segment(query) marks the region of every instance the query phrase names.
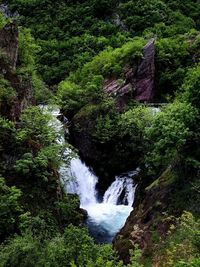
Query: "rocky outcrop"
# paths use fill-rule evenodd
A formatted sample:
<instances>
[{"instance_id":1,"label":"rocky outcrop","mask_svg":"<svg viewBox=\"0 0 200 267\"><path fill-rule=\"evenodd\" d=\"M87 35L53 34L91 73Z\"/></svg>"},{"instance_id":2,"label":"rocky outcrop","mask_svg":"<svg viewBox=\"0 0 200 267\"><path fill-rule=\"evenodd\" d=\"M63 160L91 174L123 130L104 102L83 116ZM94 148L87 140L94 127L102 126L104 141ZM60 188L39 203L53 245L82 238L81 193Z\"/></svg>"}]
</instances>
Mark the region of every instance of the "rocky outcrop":
<instances>
[{"instance_id":1,"label":"rocky outcrop","mask_svg":"<svg viewBox=\"0 0 200 267\"><path fill-rule=\"evenodd\" d=\"M174 221L174 217L170 215L175 215L173 211L172 204L175 199L176 191L174 184L175 178L170 166L161 176L150 185L145 187L145 180L141 182L138 187L136 193L136 201L134 204L134 209L128 218L124 227L120 231L115 238L113 243L115 248L118 252L121 258L125 263L129 263L129 250L134 248L137 245L139 245L143 255L153 252L154 246L154 242L160 241L166 237L168 231L170 226ZM180 215L178 209L176 209L176 215Z\"/></svg>"},{"instance_id":2,"label":"rocky outcrop","mask_svg":"<svg viewBox=\"0 0 200 267\"><path fill-rule=\"evenodd\" d=\"M17 59L18 55L18 29L16 23L13 23L6 26L2 29L0 31L0 45L1 53L5 53L7 58L8 62L7 62L12 70L15 70L16 66Z\"/></svg>"},{"instance_id":3,"label":"rocky outcrop","mask_svg":"<svg viewBox=\"0 0 200 267\"><path fill-rule=\"evenodd\" d=\"M120 111L126 104L128 99L130 99L130 93L132 98L138 101L148 103L153 101L154 91L155 67L155 48L154 44L155 40L151 39L144 48L143 59L137 64L133 64L133 66L127 65L124 67L123 71L125 79L123 81L113 78L105 80L104 85L104 90L108 95L117 97L118 107Z\"/></svg>"},{"instance_id":4,"label":"rocky outcrop","mask_svg":"<svg viewBox=\"0 0 200 267\"><path fill-rule=\"evenodd\" d=\"M15 90L16 94L13 98L9 100L9 103L5 102L6 101L0 99L0 113L1 115L10 119L14 121L18 119L23 109L27 107L30 104L34 102L33 96L33 92L31 78L24 80L17 75L16 71L16 67L18 55L18 28L16 23L11 23L4 28L0 30L0 73L1 77L8 81L11 87Z\"/></svg>"},{"instance_id":5,"label":"rocky outcrop","mask_svg":"<svg viewBox=\"0 0 200 267\"><path fill-rule=\"evenodd\" d=\"M135 99L139 101L146 102L150 102L153 100L154 90L155 67L155 54L154 39L153 39L145 46L144 51L144 58L138 67L135 80L136 80L136 92Z\"/></svg>"}]
</instances>

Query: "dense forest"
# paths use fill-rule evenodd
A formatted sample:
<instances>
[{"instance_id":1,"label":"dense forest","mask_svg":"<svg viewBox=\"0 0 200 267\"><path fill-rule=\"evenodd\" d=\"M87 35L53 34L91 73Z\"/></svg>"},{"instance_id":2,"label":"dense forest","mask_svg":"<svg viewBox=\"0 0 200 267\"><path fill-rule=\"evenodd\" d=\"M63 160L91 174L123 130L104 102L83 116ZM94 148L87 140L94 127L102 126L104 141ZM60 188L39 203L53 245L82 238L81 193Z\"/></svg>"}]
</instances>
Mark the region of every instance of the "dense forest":
<instances>
[{"instance_id":1,"label":"dense forest","mask_svg":"<svg viewBox=\"0 0 200 267\"><path fill-rule=\"evenodd\" d=\"M22 0L1 0L0 5L0 267L124 267L200 267L200 87L200 2L196 0ZM112 244L99 244L91 236L85 224L87 213L80 206L79 196L66 193L59 177L59 170L63 163L63 150L72 145L80 156L99 178L98 190L103 193L117 175L139 167L140 171L133 182L137 184L133 209L124 226L114 238ZM41 111L41 105L59 106L63 117L68 119L67 128L69 132L65 144L57 142L58 133L52 125L52 115Z\"/></svg>"}]
</instances>

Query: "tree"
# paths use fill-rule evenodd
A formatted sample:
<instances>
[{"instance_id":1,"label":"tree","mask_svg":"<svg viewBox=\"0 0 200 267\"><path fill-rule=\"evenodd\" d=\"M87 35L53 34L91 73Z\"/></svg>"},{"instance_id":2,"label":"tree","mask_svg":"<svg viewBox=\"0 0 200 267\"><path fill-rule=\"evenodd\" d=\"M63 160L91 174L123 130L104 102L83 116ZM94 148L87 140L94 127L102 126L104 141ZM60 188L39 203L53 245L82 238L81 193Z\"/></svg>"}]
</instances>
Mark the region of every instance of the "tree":
<instances>
[{"instance_id":1,"label":"tree","mask_svg":"<svg viewBox=\"0 0 200 267\"><path fill-rule=\"evenodd\" d=\"M186 142L187 138L191 137L192 130L195 125L197 117L197 110L190 105L186 103L175 102L170 104L155 116L151 126L145 129L146 134L147 146L148 151L146 157L146 162L149 166L149 168L154 167L152 168L160 169L164 168L174 159Z\"/></svg>"},{"instance_id":2,"label":"tree","mask_svg":"<svg viewBox=\"0 0 200 267\"><path fill-rule=\"evenodd\" d=\"M195 107L199 109L200 93L199 89L200 87L200 64L198 64L193 68L189 69L187 74L184 80L184 82L180 91L178 97L180 100L181 101L185 101L189 103Z\"/></svg>"}]
</instances>

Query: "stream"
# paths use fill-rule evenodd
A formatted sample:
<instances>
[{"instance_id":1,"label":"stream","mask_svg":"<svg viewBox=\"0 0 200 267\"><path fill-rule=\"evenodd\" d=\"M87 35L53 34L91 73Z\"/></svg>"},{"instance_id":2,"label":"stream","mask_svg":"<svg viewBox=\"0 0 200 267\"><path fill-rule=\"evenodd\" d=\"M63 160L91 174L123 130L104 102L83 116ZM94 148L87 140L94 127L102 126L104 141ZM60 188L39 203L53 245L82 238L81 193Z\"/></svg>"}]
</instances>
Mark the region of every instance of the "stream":
<instances>
[{"instance_id":1,"label":"stream","mask_svg":"<svg viewBox=\"0 0 200 267\"><path fill-rule=\"evenodd\" d=\"M114 237L124 225L133 208L132 208L136 186L133 181L134 175L138 174L138 170L128 172L116 177L114 182L110 185L104 194L103 199L100 203L98 200L98 192L96 188L98 182L98 178L86 164L81 160L77 154L72 153L72 149L66 148L62 155L64 162L59 171L62 184L66 193L77 194L80 199L80 207L88 212L88 217L86 223L90 233L98 243L111 243ZM65 134L64 126L57 117L61 115L59 109L50 109L46 106L41 106L42 110L53 115L50 126L54 128L58 134L57 142L61 144L65 144L65 140L64 136ZM64 121L67 121L66 117Z\"/></svg>"}]
</instances>

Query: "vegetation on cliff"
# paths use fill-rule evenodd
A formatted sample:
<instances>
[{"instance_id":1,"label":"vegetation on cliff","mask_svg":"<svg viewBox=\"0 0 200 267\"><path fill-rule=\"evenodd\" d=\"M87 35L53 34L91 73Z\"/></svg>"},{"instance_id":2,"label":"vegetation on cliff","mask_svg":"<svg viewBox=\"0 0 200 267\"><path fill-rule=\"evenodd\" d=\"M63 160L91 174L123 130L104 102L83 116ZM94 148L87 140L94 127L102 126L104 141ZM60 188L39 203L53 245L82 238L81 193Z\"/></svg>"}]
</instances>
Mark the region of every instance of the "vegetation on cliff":
<instances>
[{"instance_id":1,"label":"vegetation on cliff","mask_svg":"<svg viewBox=\"0 0 200 267\"><path fill-rule=\"evenodd\" d=\"M130 266L134 267L147 266L175 267L192 266L196 267L200 265L200 255L199 220L200 186L199 179L200 157L200 123L199 119L200 83L200 4L194 0L139 0L100 0L75 1L31 0L10 0L5 1L14 17L0 10L0 187L0 266L98 266L124 266L119 257L126 263L130 260L129 249L133 249ZM70 138L82 155L102 178L102 184L106 184L113 175L140 166L142 175L138 179L138 188L135 209L113 243L118 253L108 245L96 245L83 226L83 214L79 208L79 201L76 196L64 195L59 181L58 170L61 163L59 154L62 149L56 142L57 133L51 128L49 115L43 114L35 104L50 101L60 105L63 112L70 120ZM145 101L136 101L138 92L138 82L143 91L150 87L153 92L146 92ZM162 103L159 113L149 105L152 100L157 103ZM142 258L137 248L137 244L142 251ZM145 57L149 52L149 63Z\"/></svg>"}]
</instances>

